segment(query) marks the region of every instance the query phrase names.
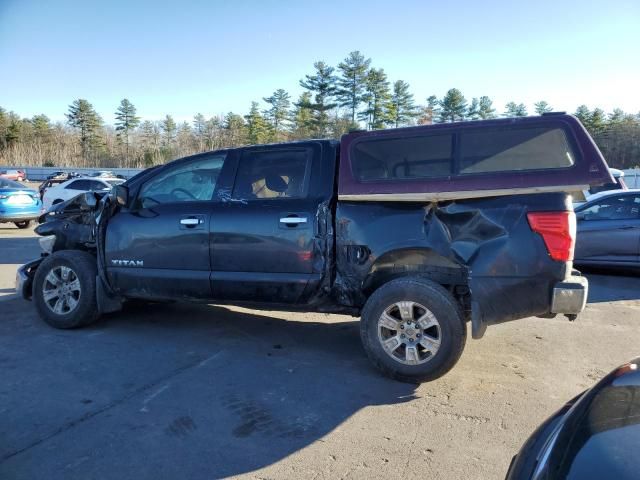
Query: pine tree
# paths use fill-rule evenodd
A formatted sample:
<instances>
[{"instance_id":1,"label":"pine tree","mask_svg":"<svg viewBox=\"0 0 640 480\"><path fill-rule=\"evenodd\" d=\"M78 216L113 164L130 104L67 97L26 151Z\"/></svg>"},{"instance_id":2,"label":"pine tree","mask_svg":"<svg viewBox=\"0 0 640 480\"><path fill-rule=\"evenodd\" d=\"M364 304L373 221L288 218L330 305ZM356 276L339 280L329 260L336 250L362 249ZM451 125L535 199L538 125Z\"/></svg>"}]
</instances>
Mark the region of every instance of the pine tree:
<instances>
[{"instance_id":1,"label":"pine tree","mask_svg":"<svg viewBox=\"0 0 640 480\"><path fill-rule=\"evenodd\" d=\"M479 118L484 120L487 119L491 119L496 118L495 110L493 107L493 103L488 96L481 96L479 100L478 113Z\"/></svg>"},{"instance_id":2,"label":"pine tree","mask_svg":"<svg viewBox=\"0 0 640 480\"><path fill-rule=\"evenodd\" d=\"M271 132L267 123L260 113L258 102L252 102L249 114L245 116L247 131L248 142L251 144L261 144L269 142L271 137Z\"/></svg>"},{"instance_id":3,"label":"pine tree","mask_svg":"<svg viewBox=\"0 0 640 480\"><path fill-rule=\"evenodd\" d=\"M578 107L574 114L580 121L585 127L589 124L591 115L591 113L588 107L587 106L583 104Z\"/></svg>"},{"instance_id":4,"label":"pine tree","mask_svg":"<svg viewBox=\"0 0 640 480\"><path fill-rule=\"evenodd\" d=\"M41 114L35 116L30 120L33 130L36 141L44 142L48 141L51 137L51 124L49 119L45 114Z\"/></svg>"},{"instance_id":5,"label":"pine tree","mask_svg":"<svg viewBox=\"0 0 640 480\"><path fill-rule=\"evenodd\" d=\"M479 107L479 102L478 98L474 97L473 97L470 105L468 108L467 115L467 119L472 120L477 120L480 118Z\"/></svg>"},{"instance_id":6,"label":"pine tree","mask_svg":"<svg viewBox=\"0 0 640 480\"><path fill-rule=\"evenodd\" d=\"M310 92L303 92L296 103L294 104L294 108L291 114L292 120L292 133L295 139L304 139L311 138L313 130L313 114L310 107L312 99Z\"/></svg>"},{"instance_id":7,"label":"pine tree","mask_svg":"<svg viewBox=\"0 0 640 480\"><path fill-rule=\"evenodd\" d=\"M247 129L243 117L230 111L224 118L223 124L223 128L226 137L225 146L233 147L242 145L247 143Z\"/></svg>"},{"instance_id":8,"label":"pine tree","mask_svg":"<svg viewBox=\"0 0 640 480\"><path fill-rule=\"evenodd\" d=\"M308 104L308 108L312 111L313 116L314 134L320 138L327 136L329 123L329 112L337 106L337 103L333 102L336 91L336 79L334 75L334 69L323 62L320 61L313 64L316 71L315 75L306 75L305 80L301 80L299 84L313 94L313 101Z\"/></svg>"},{"instance_id":9,"label":"pine tree","mask_svg":"<svg viewBox=\"0 0 640 480\"><path fill-rule=\"evenodd\" d=\"M413 119L419 115L414 100L413 94L410 93L408 83L402 80L399 80L393 83L393 90L390 103L390 119L392 123L396 128L402 125L407 125Z\"/></svg>"},{"instance_id":10,"label":"pine tree","mask_svg":"<svg viewBox=\"0 0 640 480\"><path fill-rule=\"evenodd\" d=\"M626 115L624 111L619 108L615 108L613 112L609 114L609 118L608 120L610 124L618 123L623 121L625 119Z\"/></svg>"},{"instance_id":11,"label":"pine tree","mask_svg":"<svg viewBox=\"0 0 640 480\"><path fill-rule=\"evenodd\" d=\"M589 132L592 136L596 136L601 133L606 129L607 124L607 120L605 112L599 108L595 108L591 113L589 117L588 124L588 128Z\"/></svg>"},{"instance_id":12,"label":"pine tree","mask_svg":"<svg viewBox=\"0 0 640 480\"><path fill-rule=\"evenodd\" d=\"M384 128L390 121L389 110L391 99L391 94L389 88L389 83L386 75L383 69L370 69L367 74L366 81L364 99L366 106L364 110L360 112L359 117L366 122L367 128L371 130Z\"/></svg>"},{"instance_id":13,"label":"pine tree","mask_svg":"<svg viewBox=\"0 0 640 480\"><path fill-rule=\"evenodd\" d=\"M173 145L175 141L177 129L177 125L171 115L166 115L165 119L162 122L162 128L164 140L164 147L170 149Z\"/></svg>"},{"instance_id":14,"label":"pine tree","mask_svg":"<svg viewBox=\"0 0 640 480\"><path fill-rule=\"evenodd\" d=\"M542 100L537 102L534 105L535 111L537 115L542 115L545 113L552 112L553 108L546 101Z\"/></svg>"},{"instance_id":15,"label":"pine tree","mask_svg":"<svg viewBox=\"0 0 640 480\"><path fill-rule=\"evenodd\" d=\"M130 132L138 126L140 122L140 118L136 116L136 107L126 98L121 100L121 102L115 113L116 122L115 123L115 128L118 133L119 138L124 137L124 142L126 146L126 152L125 159L128 165L129 163Z\"/></svg>"},{"instance_id":16,"label":"pine tree","mask_svg":"<svg viewBox=\"0 0 640 480\"><path fill-rule=\"evenodd\" d=\"M7 139L6 137L8 132L9 122L9 118L7 112L4 108L0 107L0 151L7 147Z\"/></svg>"},{"instance_id":17,"label":"pine tree","mask_svg":"<svg viewBox=\"0 0 640 480\"><path fill-rule=\"evenodd\" d=\"M158 157L160 141L160 130L157 124L151 121L147 120L141 123L140 128L143 146L143 151L144 165L149 166L153 165Z\"/></svg>"},{"instance_id":18,"label":"pine tree","mask_svg":"<svg viewBox=\"0 0 640 480\"><path fill-rule=\"evenodd\" d=\"M193 132L197 142L198 146L198 151L204 151L205 139L206 121L205 117L201 113L197 113L194 117L193 122Z\"/></svg>"},{"instance_id":19,"label":"pine tree","mask_svg":"<svg viewBox=\"0 0 640 480\"><path fill-rule=\"evenodd\" d=\"M90 155L96 151L99 144L99 130L102 124L102 120L93 107L86 99L77 99L69 106L69 110L66 116L68 124L79 132L82 152L82 158L85 165L89 163Z\"/></svg>"},{"instance_id":20,"label":"pine tree","mask_svg":"<svg viewBox=\"0 0 640 480\"><path fill-rule=\"evenodd\" d=\"M262 98L270 107L266 110L265 115L273 128L277 140L279 140L280 136L283 131L289 115L289 111L291 104L290 95L283 89L278 89L269 97Z\"/></svg>"},{"instance_id":21,"label":"pine tree","mask_svg":"<svg viewBox=\"0 0 640 480\"><path fill-rule=\"evenodd\" d=\"M527 116L527 111L526 107L523 103L517 104L513 102L506 103L504 117L523 117Z\"/></svg>"},{"instance_id":22,"label":"pine tree","mask_svg":"<svg viewBox=\"0 0 640 480\"><path fill-rule=\"evenodd\" d=\"M367 74L371 63L371 59L367 59L358 51L353 51L337 66L341 76L337 79L337 89L336 94L339 102L339 106L348 108L350 112L351 118L352 128L356 127L356 118L358 110L364 100L365 86Z\"/></svg>"},{"instance_id":23,"label":"pine tree","mask_svg":"<svg viewBox=\"0 0 640 480\"><path fill-rule=\"evenodd\" d=\"M467 110L467 102L461 91L456 88L452 88L447 93L443 99L439 103L440 110L438 119L440 123L449 122L461 121L465 119Z\"/></svg>"}]
</instances>

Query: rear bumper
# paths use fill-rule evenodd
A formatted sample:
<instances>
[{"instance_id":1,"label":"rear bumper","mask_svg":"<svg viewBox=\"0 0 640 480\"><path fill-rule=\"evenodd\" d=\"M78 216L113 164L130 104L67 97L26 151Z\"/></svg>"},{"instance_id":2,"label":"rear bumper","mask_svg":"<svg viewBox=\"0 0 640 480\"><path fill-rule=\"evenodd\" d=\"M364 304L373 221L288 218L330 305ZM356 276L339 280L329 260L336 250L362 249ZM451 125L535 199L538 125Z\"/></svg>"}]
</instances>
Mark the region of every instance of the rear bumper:
<instances>
[{"instance_id":1,"label":"rear bumper","mask_svg":"<svg viewBox=\"0 0 640 480\"><path fill-rule=\"evenodd\" d=\"M585 308L588 295L588 280L584 277L573 275L567 279L556 284L553 289L552 296L551 313L558 314L576 315L582 312Z\"/></svg>"},{"instance_id":2,"label":"rear bumper","mask_svg":"<svg viewBox=\"0 0 640 480\"><path fill-rule=\"evenodd\" d=\"M37 219L40 215L40 208L36 211L32 211L23 213L11 212L4 213L0 213L0 222L18 222L28 220L33 220Z\"/></svg>"},{"instance_id":3,"label":"rear bumper","mask_svg":"<svg viewBox=\"0 0 640 480\"><path fill-rule=\"evenodd\" d=\"M33 279L37 268L42 261L42 257L20 266L17 270L15 283L16 293L26 300L30 300L32 296Z\"/></svg>"}]
</instances>

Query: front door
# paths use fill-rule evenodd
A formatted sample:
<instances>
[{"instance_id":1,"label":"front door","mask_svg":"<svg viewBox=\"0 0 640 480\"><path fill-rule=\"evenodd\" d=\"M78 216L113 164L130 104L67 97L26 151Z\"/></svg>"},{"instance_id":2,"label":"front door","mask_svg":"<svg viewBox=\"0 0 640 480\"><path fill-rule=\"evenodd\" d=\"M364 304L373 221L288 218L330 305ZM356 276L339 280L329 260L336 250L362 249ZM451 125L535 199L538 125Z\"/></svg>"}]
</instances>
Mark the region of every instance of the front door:
<instances>
[{"instance_id":1,"label":"front door","mask_svg":"<svg viewBox=\"0 0 640 480\"><path fill-rule=\"evenodd\" d=\"M575 256L577 262L605 264L624 264L637 263L639 259L640 241L640 195L628 193L617 195L608 196L590 205L578 213L578 227Z\"/></svg>"},{"instance_id":2,"label":"front door","mask_svg":"<svg viewBox=\"0 0 640 480\"><path fill-rule=\"evenodd\" d=\"M320 200L309 195L310 174L313 160L319 156L320 150L318 145L296 145L259 147L243 150L241 155L230 201L217 204L212 219L212 287L214 298L225 301L262 302L292 304L303 300L305 289L314 290L322 277L314 262L322 261L322 256L315 244L317 229L316 213Z\"/></svg>"},{"instance_id":3,"label":"front door","mask_svg":"<svg viewBox=\"0 0 640 480\"><path fill-rule=\"evenodd\" d=\"M181 161L159 170L157 174L143 184L128 210L123 210L110 219L107 229L105 251L107 273L111 283L126 296L148 298L211 298L210 277L211 267L209 234L214 203L212 199L225 159L225 153L211 153Z\"/></svg>"}]
</instances>

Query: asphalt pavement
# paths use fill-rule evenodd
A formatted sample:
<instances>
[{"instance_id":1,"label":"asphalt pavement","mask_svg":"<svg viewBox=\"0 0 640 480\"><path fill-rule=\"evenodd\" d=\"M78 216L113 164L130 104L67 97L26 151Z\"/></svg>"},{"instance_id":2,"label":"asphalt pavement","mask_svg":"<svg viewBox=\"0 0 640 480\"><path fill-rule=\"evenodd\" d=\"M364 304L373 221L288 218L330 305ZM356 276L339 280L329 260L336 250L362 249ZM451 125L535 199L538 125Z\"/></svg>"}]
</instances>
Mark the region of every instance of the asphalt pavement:
<instances>
[{"instance_id":1,"label":"asphalt pavement","mask_svg":"<svg viewBox=\"0 0 640 480\"><path fill-rule=\"evenodd\" d=\"M335 315L269 312L208 305L137 305L107 316L91 327L73 331L52 330L38 318L32 304L14 296L12 288L16 265L40 254L33 231L22 231L0 224L0 479L208 479L228 477L264 479L288 478L503 479L511 459L536 426L569 399L594 383L611 369L640 353L640 277L590 273L591 293L587 311L577 320L529 318L489 328L483 340L469 340L461 360L449 374L436 381L418 386L389 381L370 366L361 347L355 318Z\"/></svg>"}]
</instances>

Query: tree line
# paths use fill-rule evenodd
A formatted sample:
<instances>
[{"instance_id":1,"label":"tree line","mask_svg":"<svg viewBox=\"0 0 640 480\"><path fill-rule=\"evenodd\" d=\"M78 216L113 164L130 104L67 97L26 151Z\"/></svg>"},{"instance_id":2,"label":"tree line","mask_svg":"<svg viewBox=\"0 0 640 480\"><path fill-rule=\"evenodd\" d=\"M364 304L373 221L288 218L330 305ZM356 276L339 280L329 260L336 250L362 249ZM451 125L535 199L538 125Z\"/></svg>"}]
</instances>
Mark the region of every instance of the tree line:
<instances>
[{"instance_id":1,"label":"tree line","mask_svg":"<svg viewBox=\"0 0 640 480\"><path fill-rule=\"evenodd\" d=\"M499 113L488 95L467 99L459 89L452 88L441 98L431 94L422 104L417 103L407 82L400 79L392 82L383 69L372 66L371 60L355 50L334 68L322 61L314 62L312 72L298 82L304 91L295 100L285 89L277 89L270 96L251 102L248 114L242 115L233 112L208 118L198 112L190 122L178 122L170 115L159 121L141 120L133 103L125 97L114 111L113 124L106 123L87 99L76 99L70 105L64 122L53 122L45 115L23 118L0 107L0 164L20 166L111 167L146 167L198 152L243 145L329 137L337 138L352 129L381 129L413 125L523 116L529 115L526 104L510 101ZM640 114L629 114L618 108L607 114L603 110L580 105L575 113L592 135L611 166L630 169L640 164ZM542 99L534 104L533 113L538 115L552 111L552 106Z\"/></svg>"}]
</instances>

